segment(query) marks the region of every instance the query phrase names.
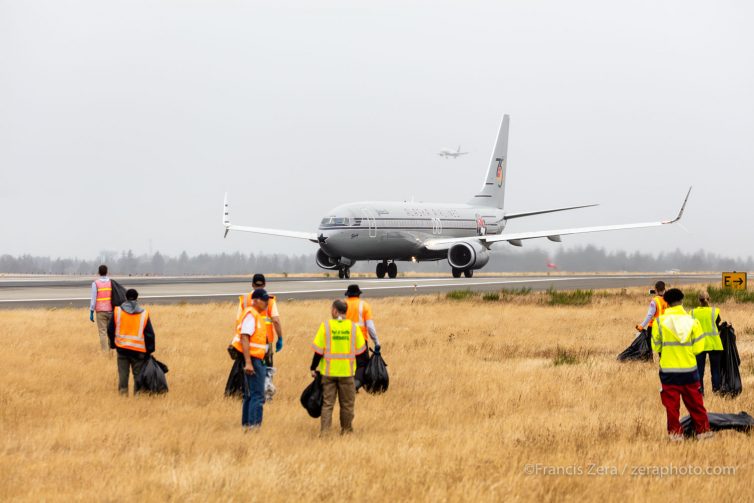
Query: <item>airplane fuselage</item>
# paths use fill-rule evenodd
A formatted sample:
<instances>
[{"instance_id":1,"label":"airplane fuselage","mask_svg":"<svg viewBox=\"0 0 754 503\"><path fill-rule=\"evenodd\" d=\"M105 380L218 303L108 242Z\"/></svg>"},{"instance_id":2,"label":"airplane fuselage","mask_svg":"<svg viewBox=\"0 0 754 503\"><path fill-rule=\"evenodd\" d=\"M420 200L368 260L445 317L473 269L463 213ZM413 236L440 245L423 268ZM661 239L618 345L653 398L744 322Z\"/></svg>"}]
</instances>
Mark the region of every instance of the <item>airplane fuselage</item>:
<instances>
[{"instance_id":1,"label":"airplane fuselage","mask_svg":"<svg viewBox=\"0 0 754 503\"><path fill-rule=\"evenodd\" d=\"M502 233L505 224L503 210L487 207L476 207L464 204L443 204L402 202L366 202L348 204L334 208L322 220L318 229L321 249L330 257L341 257L352 260L412 260L421 261L446 259L447 251L427 251L423 244L432 238L459 238Z\"/></svg>"}]
</instances>

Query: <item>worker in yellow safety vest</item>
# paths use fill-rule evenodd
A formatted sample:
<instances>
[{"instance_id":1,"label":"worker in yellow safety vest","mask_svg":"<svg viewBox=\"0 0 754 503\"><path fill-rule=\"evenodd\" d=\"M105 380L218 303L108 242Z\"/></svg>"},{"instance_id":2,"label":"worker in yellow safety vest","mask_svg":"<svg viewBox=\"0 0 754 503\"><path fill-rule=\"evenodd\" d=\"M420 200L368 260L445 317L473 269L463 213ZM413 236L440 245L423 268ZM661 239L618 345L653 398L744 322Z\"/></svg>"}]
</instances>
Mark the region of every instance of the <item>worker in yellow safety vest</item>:
<instances>
[{"instance_id":1,"label":"worker in yellow safety vest","mask_svg":"<svg viewBox=\"0 0 754 503\"><path fill-rule=\"evenodd\" d=\"M343 300L335 300L331 308L331 319L321 323L312 345L314 353L310 369L315 379L318 373L322 376L323 400L321 416L321 433L325 434L330 430L336 397L339 401L341 434L353 432L352 424L355 413L355 399L356 391L354 381L355 369L367 364L366 342L359 326L346 318L347 306Z\"/></svg>"},{"instance_id":2,"label":"worker in yellow safety vest","mask_svg":"<svg viewBox=\"0 0 754 503\"><path fill-rule=\"evenodd\" d=\"M265 323L265 328L269 347L265 359L265 363L268 367L272 367L274 363L273 358L273 354L282 350L283 346L283 332L278 309L278 305L276 297L268 293L269 297L268 306L263 314L266 316ZM252 276L252 292L239 297L239 304L236 318L238 319L247 307L251 305L251 298L253 291L266 288L266 279L263 274L257 273ZM272 348L272 343L275 343L275 351L273 353ZM274 340L277 335L277 342Z\"/></svg>"},{"instance_id":3,"label":"worker in yellow safety vest","mask_svg":"<svg viewBox=\"0 0 754 503\"><path fill-rule=\"evenodd\" d=\"M667 429L670 440L683 440L683 430L679 418L681 398L689 412L698 438L705 438L711 436L708 417L699 388L699 375L697 369L696 355L703 351L704 345L703 331L699 322L685 312L682 303L684 296L680 290L674 288L667 291L663 296L669 307L656 319L652 329L652 349L659 354L659 374L661 382L661 400L667 411Z\"/></svg>"},{"instance_id":4,"label":"worker in yellow safety vest","mask_svg":"<svg viewBox=\"0 0 754 503\"><path fill-rule=\"evenodd\" d=\"M134 392L138 394L139 390L137 379L149 355L155 351L155 334L152 325L149 312L138 304L138 291L129 288L126 292L126 301L121 306L115 307L107 331L111 349L115 349L117 353L117 364L119 379L118 390L123 395L128 395L129 369L132 373L134 380Z\"/></svg>"},{"instance_id":5,"label":"worker in yellow safety vest","mask_svg":"<svg viewBox=\"0 0 754 503\"><path fill-rule=\"evenodd\" d=\"M251 305L244 309L237 322L235 334L231 344L244 360L244 369L246 384L244 388L242 410L242 426L245 431L255 429L261 426L263 417L263 407L265 400L264 392L266 373L264 359L268 349L266 325L265 324L266 317L264 313L268 306L269 296L265 289L257 289L252 292L251 299Z\"/></svg>"},{"instance_id":6,"label":"worker in yellow safety vest","mask_svg":"<svg viewBox=\"0 0 754 503\"><path fill-rule=\"evenodd\" d=\"M700 388L701 393L704 394L704 378L707 356L709 356L712 390L714 394L719 391L721 383L721 378L720 369L723 347L720 335L720 328L722 323L719 308L710 306L710 297L708 291L704 290L699 293L698 298L701 306L691 310L691 316L699 322L703 331L703 340L704 344L703 351L696 356L699 374Z\"/></svg>"},{"instance_id":7,"label":"worker in yellow safety vest","mask_svg":"<svg viewBox=\"0 0 754 503\"><path fill-rule=\"evenodd\" d=\"M644 330L651 334L653 325L656 319L661 315L668 306L663 297L666 289L666 284L662 281L656 281L654 290L649 291L654 296L653 297L644 320L641 324L637 324L635 328L640 332Z\"/></svg>"}]
</instances>

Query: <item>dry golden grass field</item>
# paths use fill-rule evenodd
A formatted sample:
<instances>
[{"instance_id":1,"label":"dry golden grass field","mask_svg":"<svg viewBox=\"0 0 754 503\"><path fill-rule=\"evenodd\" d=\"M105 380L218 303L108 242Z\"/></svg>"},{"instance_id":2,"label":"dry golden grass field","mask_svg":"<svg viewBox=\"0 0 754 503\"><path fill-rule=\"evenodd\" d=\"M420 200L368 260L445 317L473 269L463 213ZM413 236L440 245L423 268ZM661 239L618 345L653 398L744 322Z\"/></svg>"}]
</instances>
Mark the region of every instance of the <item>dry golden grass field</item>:
<instances>
[{"instance_id":1,"label":"dry golden grass field","mask_svg":"<svg viewBox=\"0 0 754 503\"><path fill-rule=\"evenodd\" d=\"M380 501L727 501L752 499L752 438L740 433L725 432L708 441L667 442L655 364L619 364L614 358L633 338L633 325L642 319L649 299L635 290L598 293L585 306L552 306L544 303L545 293L502 297L499 301L449 300L440 296L372 300L391 378L390 391L380 396L357 394L354 436L319 438L319 421L309 418L297 400L309 380L310 342L317 327L329 311L329 301L281 301L286 347L276 356L278 395L265 406L264 428L254 434L241 433L239 401L222 397L230 362L225 349L230 339L234 304L153 306L152 316L157 334L157 358L168 364L170 391L166 396L120 398L117 393L115 359L99 355L96 331L85 309L0 311L0 483L0 501ZM745 392L733 401L710 396L706 403L709 411L754 413L754 314L748 304L722 304L723 317L736 324ZM684 474L690 465L693 471L733 469L724 475Z\"/></svg>"}]
</instances>

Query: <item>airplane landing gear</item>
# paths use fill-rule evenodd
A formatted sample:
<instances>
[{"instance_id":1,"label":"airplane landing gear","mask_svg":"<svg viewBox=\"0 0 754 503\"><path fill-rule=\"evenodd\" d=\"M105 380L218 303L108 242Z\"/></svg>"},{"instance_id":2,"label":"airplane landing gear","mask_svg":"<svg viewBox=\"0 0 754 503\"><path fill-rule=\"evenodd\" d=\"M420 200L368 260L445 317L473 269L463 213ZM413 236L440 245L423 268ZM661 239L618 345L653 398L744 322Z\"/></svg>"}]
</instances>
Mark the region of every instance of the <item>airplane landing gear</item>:
<instances>
[{"instance_id":1,"label":"airplane landing gear","mask_svg":"<svg viewBox=\"0 0 754 503\"><path fill-rule=\"evenodd\" d=\"M351 274L350 272L350 268L348 267L341 267L340 269L339 267L338 275L340 279L350 279Z\"/></svg>"},{"instance_id":2,"label":"airplane landing gear","mask_svg":"<svg viewBox=\"0 0 754 503\"><path fill-rule=\"evenodd\" d=\"M455 278L460 278L463 272L461 269L453 268L452 269L452 276Z\"/></svg>"},{"instance_id":3,"label":"airplane landing gear","mask_svg":"<svg viewBox=\"0 0 754 503\"><path fill-rule=\"evenodd\" d=\"M376 267L376 275L379 279L383 279L385 276L387 272L387 263L385 262L379 262Z\"/></svg>"},{"instance_id":4,"label":"airplane landing gear","mask_svg":"<svg viewBox=\"0 0 754 503\"><path fill-rule=\"evenodd\" d=\"M463 273L466 278L470 278L473 277L473 272L475 272L471 269L466 269L468 270L464 270Z\"/></svg>"},{"instance_id":5,"label":"airplane landing gear","mask_svg":"<svg viewBox=\"0 0 754 503\"><path fill-rule=\"evenodd\" d=\"M387 273L389 277L389 278L393 279L397 277L398 271L397 265L395 262L391 262L387 267Z\"/></svg>"}]
</instances>

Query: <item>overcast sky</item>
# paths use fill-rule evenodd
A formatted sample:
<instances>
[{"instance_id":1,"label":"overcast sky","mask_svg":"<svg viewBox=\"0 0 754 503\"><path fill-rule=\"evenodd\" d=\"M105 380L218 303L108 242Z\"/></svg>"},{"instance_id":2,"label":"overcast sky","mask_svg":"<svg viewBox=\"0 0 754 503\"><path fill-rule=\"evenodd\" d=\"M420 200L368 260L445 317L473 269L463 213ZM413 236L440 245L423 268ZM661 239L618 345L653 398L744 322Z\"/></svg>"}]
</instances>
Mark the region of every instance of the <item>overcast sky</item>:
<instances>
[{"instance_id":1,"label":"overcast sky","mask_svg":"<svg viewBox=\"0 0 754 503\"><path fill-rule=\"evenodd\" d=\"M387 2L324 2L33 0L0 0L0 253L91 257L103 250L161 251L167 254L232 251L315 253L314 244L235 233L223 241L221 219L223 192L229 191L232 219L236 223L312 232L329 208L357 200L402 200L463 202L481 186L501 114L511 114L506 210L517 211L599 202L600 208L516 221L507 228L512 231L665 219L676 215L689 184L695 186L682 227L566 237L564 243L526 242L547 249L588 244L628 250L699 249L736 256L752 255L754 235L751 231L754 145L754 3L746 1L601 1ZM435 152L460 145L471 154L455 160L439 158Z\"/></svg>"}]
</instances>

